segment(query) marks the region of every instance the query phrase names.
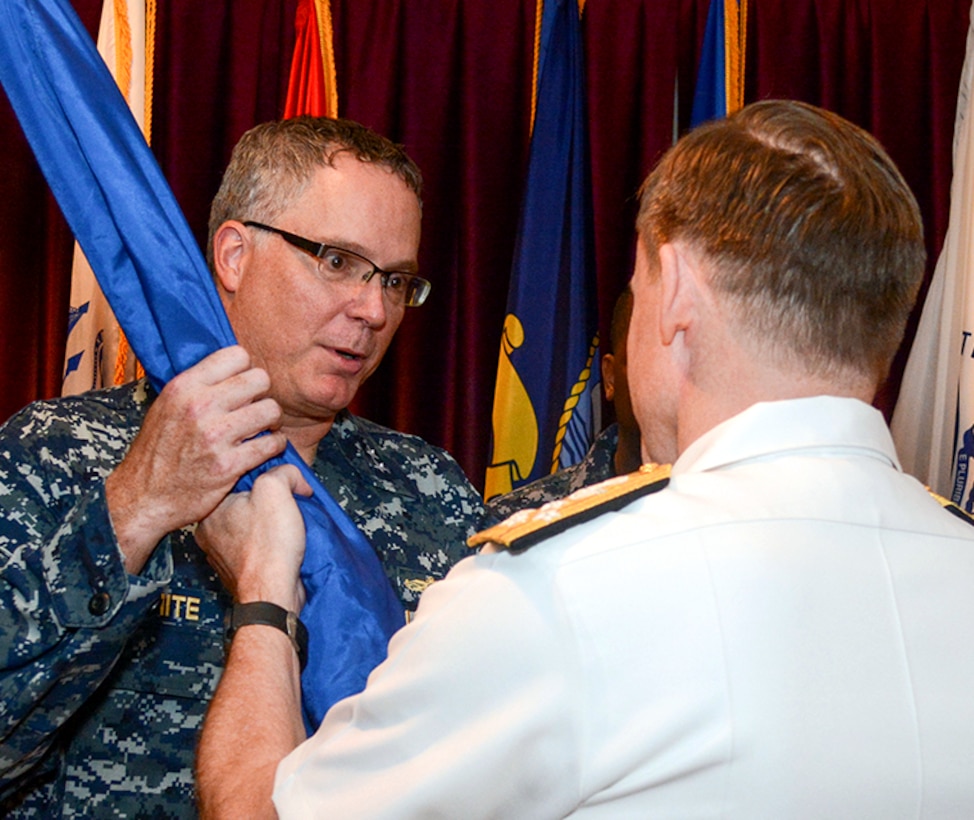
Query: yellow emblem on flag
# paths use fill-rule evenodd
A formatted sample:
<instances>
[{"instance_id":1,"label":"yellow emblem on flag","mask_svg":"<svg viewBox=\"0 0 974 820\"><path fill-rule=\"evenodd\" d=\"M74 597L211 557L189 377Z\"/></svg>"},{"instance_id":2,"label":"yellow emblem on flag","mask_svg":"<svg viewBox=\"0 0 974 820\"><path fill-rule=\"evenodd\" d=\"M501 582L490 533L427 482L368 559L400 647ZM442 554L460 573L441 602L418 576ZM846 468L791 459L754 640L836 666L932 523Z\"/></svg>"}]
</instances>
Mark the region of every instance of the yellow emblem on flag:
<instances>
[{"instance_id":1,"label":"yellow emblem on flag","mask_svg":"<svg viewBox=\"0 0 974 820\"><path fill-rule=\"evenodd\" d=\"M524 343L525 335L523 325L515 314L508 314L504 323L498 367L492 416L493 444L491 462L488 466L485 485L485 499L511 492L514 482L530 475L537 456L539 435L537 417L529 395L511 359L511 354Z\"/></svg>"}]
</instances>

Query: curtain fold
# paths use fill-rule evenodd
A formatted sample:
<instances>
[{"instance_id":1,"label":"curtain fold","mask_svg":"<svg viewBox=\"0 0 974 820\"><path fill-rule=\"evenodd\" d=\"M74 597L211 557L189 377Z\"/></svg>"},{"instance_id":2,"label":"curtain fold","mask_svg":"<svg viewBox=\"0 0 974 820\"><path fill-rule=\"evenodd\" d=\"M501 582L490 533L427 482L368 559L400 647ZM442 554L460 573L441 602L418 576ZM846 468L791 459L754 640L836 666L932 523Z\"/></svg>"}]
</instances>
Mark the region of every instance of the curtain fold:
<instances>
[{"instance_id":1,"label":"curtain fold","mask_svg":"<svg viewBox=\"0 0 974 820\"><path fill-rule=\"evenodd\" d=\"M451 451L477 486L481 486L487 455L498 342L505 304L527 154L535 5L517 0L491 2L357 0L333 4L340 114L365 123L402 143L424 171L424 212L420 267L434 287L425 307L406 316L382 366L360 392L353 408L370 419L417 434Z\"/></svg>"}]
</instances>

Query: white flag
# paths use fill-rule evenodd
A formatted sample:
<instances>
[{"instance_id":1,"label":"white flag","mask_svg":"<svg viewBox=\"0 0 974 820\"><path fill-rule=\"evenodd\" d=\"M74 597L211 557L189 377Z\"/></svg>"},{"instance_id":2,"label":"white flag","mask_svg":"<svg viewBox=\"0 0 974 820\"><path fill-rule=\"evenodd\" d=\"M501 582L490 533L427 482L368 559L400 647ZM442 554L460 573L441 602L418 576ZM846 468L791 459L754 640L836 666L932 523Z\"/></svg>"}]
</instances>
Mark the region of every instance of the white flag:
<instances>
[{"instance_id":1,"label":"white flag","mask_svg":"<svg viewBox=\"0 0 974 820\"><path fill-rule=\"evenodd\" d=\"M974 465L974 133L972 129L972 81L974 77L974 26L969 26L965 57L958 97L953 146L953 172L948 230L923 309L919 326L909 357L891 427L904 469L966 510L972 511L972 469Z\"/></svg>"},{"instance_id":2,"label":"white flag","mask_svg":"<svg viewBox=\"0 0 974 820\"><path fill-rule=\"evenodd\" d=\"M119 352L121 334L118 324L80 248L76 244L73 263L68 336L66 346L62 395L69 395L130 380L136 377L136 362L134 354L125 355L126 345L122 339L122 357ZM146 134L146 23L145 0L104 0L97 42L98 50L118 84L142 131Z\"/></svg>"}]
</instances>

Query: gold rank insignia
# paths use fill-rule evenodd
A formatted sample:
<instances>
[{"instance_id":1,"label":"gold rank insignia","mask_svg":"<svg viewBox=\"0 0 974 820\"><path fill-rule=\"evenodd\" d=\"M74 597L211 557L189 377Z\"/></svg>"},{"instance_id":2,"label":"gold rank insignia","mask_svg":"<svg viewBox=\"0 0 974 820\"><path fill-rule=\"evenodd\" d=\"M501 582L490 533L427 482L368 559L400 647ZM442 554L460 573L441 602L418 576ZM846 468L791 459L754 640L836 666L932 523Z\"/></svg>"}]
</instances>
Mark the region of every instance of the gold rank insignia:
<instances>
[{"instance_id":1,"label":"gold rank insignia","mask_svg":"<svg viewBox=\"0 0 974 820\"><path fill-rule=\"evenodd\" d=\"M608 479L597 484L581 488L567 497L549 502L538 508L519 511L497 525L477 533L468 539L467 544L471 548L493 543L513 551L522 551L541 541L608 512L616 511L638 498L661 490L669 483L671 465L643 464L636 472Z\"/></svg>"},{"instance_id":2,"label":"gold rank insignia","mask_svg":"<svg viewBox=\"0 0 974 820\"><path fill-rule=\"evenodd\" d=\"M929 488L927 488L928 493L946 510L962 520L969 524L974 525L974 517L973 517L952 501L936 493Z\"/></svg>"}]
</instances>

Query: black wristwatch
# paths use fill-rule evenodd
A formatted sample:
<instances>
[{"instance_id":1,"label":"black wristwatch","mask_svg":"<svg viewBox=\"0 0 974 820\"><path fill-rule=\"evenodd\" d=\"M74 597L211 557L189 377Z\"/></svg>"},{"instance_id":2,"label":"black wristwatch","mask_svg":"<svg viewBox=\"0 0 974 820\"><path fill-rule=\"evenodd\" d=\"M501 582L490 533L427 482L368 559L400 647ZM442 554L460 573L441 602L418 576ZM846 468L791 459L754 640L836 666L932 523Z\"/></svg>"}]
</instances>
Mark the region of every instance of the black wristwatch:
<instances>
[{"instance_id":1,"label":"black wristwatch","mask_svg":"<svg viewBox=\"0 0 974 820\"><path fill-rule=\"evenodd\" d=\"M302 671L306 667L308 650L308 631L296 613L287 610L273 603L260 601L259 602L235 603L227 614L226 637L229 642L240 627L251 625L265 625L277 628L288 636L297 653Z\"/></svg>"}]
</instances>

